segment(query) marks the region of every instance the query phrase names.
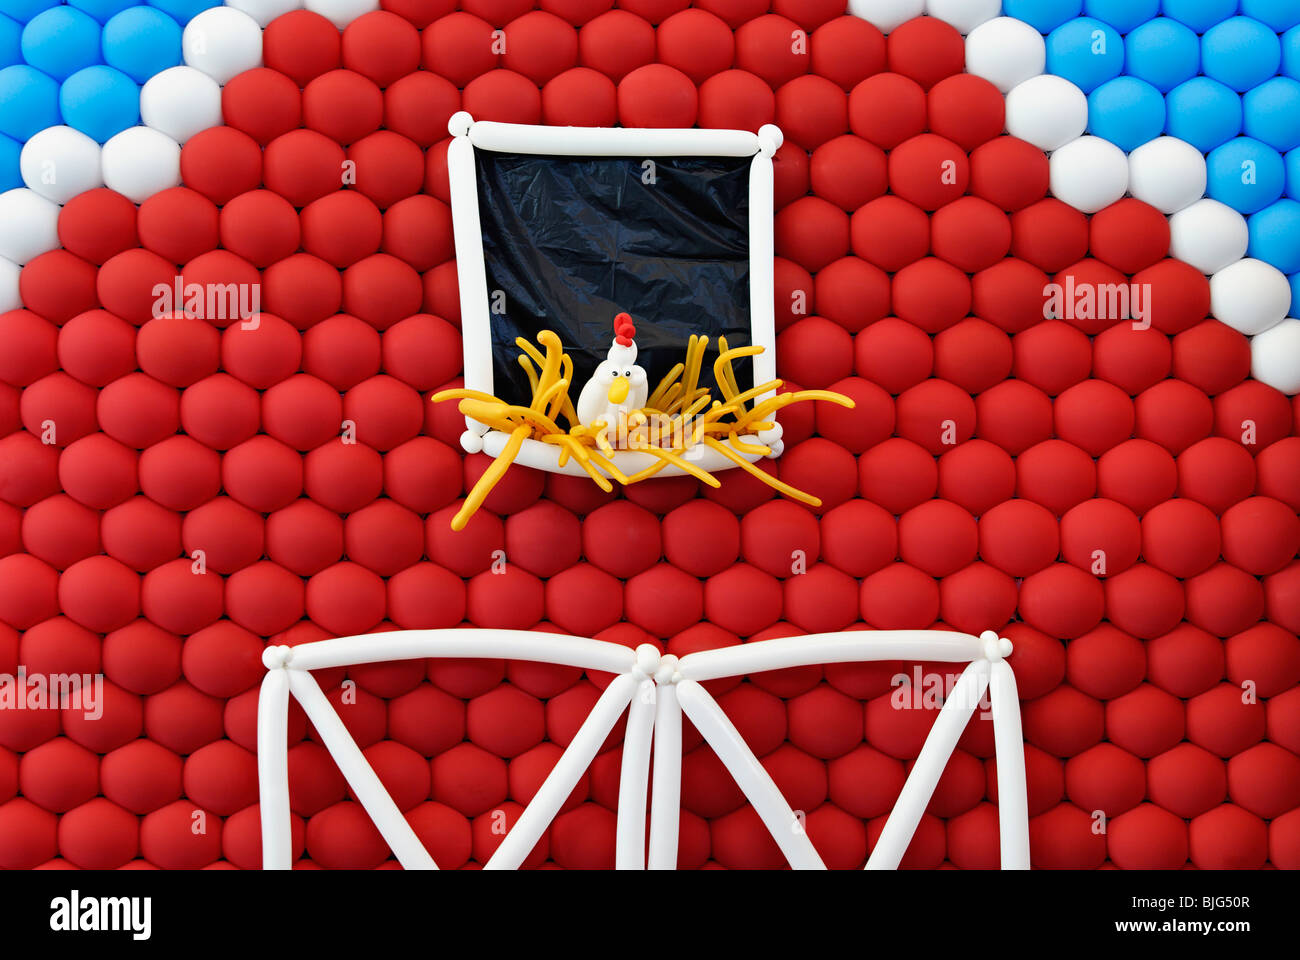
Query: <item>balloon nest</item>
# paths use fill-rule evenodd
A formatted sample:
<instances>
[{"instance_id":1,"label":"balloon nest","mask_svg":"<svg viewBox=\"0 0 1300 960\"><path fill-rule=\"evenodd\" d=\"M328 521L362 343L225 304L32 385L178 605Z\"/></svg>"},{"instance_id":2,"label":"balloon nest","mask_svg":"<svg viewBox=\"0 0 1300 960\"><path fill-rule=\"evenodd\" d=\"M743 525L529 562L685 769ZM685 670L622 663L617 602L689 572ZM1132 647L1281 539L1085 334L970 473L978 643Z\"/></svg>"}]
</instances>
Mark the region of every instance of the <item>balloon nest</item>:
<instances>
[{"instance_id":1,"label":"balloon nest","mask_svg":"<svg viewBox=\"0 0 1300 960\"><path fill-rule=\"evenodd\" d=\"M456 399L463 415L509 436L504 448L478 480L450 524L453 530L462 530L516 459L524 441L531 439L558 446L560 467L572 458L606 493L614 489L611 481L626 485L648 479L671 465L716 489L721 481L691 460L698 449L711 449L786 496L817 507L821 499L785 483L751 463L751 458L775 455L771 446L758 441L755 435L776 428L775 415L791 403L819 399L853 409L854 401L845 395L825 390L802 390L776 394L784 382L778 378L743 391L737 385L732 361L764 352L761 346L729 348L724 337L718 337L718 353L712 369L723 398L718 399L699 381L709 337L691 335L683 362L676 364L650 393L644 406L618 415L615 423L603 418L581 424L570 396L574 366L554 331L542 330L535 344L522 337L515 339L522 352L517 359L530 381L532 398L528 406L511 404L489 394L465 388L446 389L433 395L433 403ZM652 455L658 461L630 476L615 465L614 456L618 450L632 450Z\"/></svg>"}]
</instances>

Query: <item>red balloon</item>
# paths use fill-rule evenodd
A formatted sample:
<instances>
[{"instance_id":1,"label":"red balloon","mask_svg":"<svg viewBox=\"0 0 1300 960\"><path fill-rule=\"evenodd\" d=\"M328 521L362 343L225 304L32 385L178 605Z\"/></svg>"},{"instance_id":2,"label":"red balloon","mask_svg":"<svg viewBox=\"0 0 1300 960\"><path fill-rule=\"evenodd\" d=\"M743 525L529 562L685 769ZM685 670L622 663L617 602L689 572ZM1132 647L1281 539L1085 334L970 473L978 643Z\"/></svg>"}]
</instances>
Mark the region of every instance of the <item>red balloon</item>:
<instances>
[{"instance_id":1,"label":"red balloon","mask_svg":"<svg viewBox=\"0 0 1300 960\"><path fill-rule=\"evenodd\" d=\"M304 610L303 586L300 578L274 563L264 561L246 566L229 577L226 586L226 612L230 619L257 636L271 636L291 626L302 618ZM260 661L260 651L249 644L247 648L256 661ZM203 690L203 686L187 667L187 677ZM226 645L232 660L235 643ZM248 689L250 685L241 685L234 693ZM232 682L231 689L238 685Z\"/></svg>"},{"instance_id":2,"label":"red balloon","mask_svg":"<svg viewBox=\"0 0 1300 960\"><path fill-rule=\"evenodd\" d=\"M383 111L383 96L379 87L367 77L347 69L337 69L321 74L307 84L302 91L302 117L304 126L317 131L343 145L350 144L375 131L381 123Z\"/></svg>"},{"instance_id":3,"label":"red balloon","mask_svg":"<svg viewBox=\"0 0 1300 960\"><path fill-rule=\"evenodd\" d=\"M1172 378L1160 382L1142 392L1135 400L1136 434L1160 444L1176 456L1190 445L1209 435L1213 419L1212 405L1206 395L1189 384Z\"/></svg>"},{"instance_id":4,"label":"red balloon","mask_svg":"<svg viewBox=\"0 0 1300 960\"><path fill-rule=\"evenodd\" d=\"M853 253L887 271L897 271L925 256L930 251L930 219L919 207L894 195L879 196L855 211L851 221L851 237Z\"/></svg>"},{"instance_id":5,"label":"red balloon","mask_svg":"<svg viewBox=\"0 0 1300 960\"><path fill-rule=\"evenodd\" d=\"M216 372L220 361L220 335L214 327L204 321L183 315L170 315L151 320L140 328L137 340L137 353L141 368L157 380L174 387L186 387Z\"/></svg>"},{"instance_id":6,"label":"red balloon","mask_svg":"<svg viewBox=\"0 0 1300 960\"><path fill-rule=\"evenodd\" d=\"M150 446L176 433L179 426L179 392L144 373L134 373L113 382L100 391L98 406L98 419L104 432L125 444L140 449Z\"/></svg>"},{"instance_id":7,"label":"red balloon","mask_svg":"<svg viewBox=\"0 0 1300 960\"><path fill-rule=\"evenodd\" d=\"M969 160L958 145L938 135L927 133L914 136L891 149L889 157L889 178L892 191L927 211L933 211L965 194L969 179Z\"/></svg>"},{"instance_id":8,"label":"red balloon","mask_svg":"<svg viewBox=\"0 0 1300 960\"><path fill-rule=\"evenodd\" d=\"M877 73L856 85L851 92L848 108L848 119L852 132L886 150L891 150L907 140L921 133L926 127L926 109L925 92L915 81L896 73Z\"/></svg>"},{"instance_id":9,"label":"red balloon","mask_svg":"<svg viewBox=\"0 0 1300 960\"><path fill-rule=\"evenodd\" d=\"M64 447L96 430L96 391L59 370L35 382L22 391L19 403L19 412L22 423L30 433L55 446Z\"/></svg>"},{"instance_id":10,"label":"red balloon","mask_svg":"<svg viewBox=\"0 0 1300 960\"><path fill-rule=\"evenodd\" d=\"M542 90L542 106L543 122L549 125L580 126L613 126L617 118L617 93L613 81L597 71L584 67L576 67L559 74L545 84Z\"/></svg>"},{"instance_id":11,"label":"red balloon","mask_svg":"<svg viewBox=\"0 0 1300 960\"><path fill-rule=\"evenodd\" d=\"M354 191L341 191L327 195L303 208L300 217L303 250L339 268L344 268L378 250L382 237L382 215L374 203L362 194Z\"/></svg>"},{"instance_id":12,"label":"red balloon","mask_svg":"<svg viewBox=\"0 0 1300 960\"><path fill-rule=\"evenodd\" d=\"M818 25L810 38L811 67L814 73L836 83L848 93L864 79L883 70L885 66L885 39L879 30L866 20L855 16L836 16Z\"/></svg>"},{"instance_id":13,"label":"red balloon","mask_svg":"<svg viewBox=\"0 0 1300 960\"><path fill-rule=\"evenodd\" d=\"M885 153L869 142L853 135L843 135L825 142L814 151L810 166L810 177L812 188L816 194L851 212L883 194L887 187L887 163Z\"/></svg>"},{"instance_id":14,"label":"red balloon","mask_svg":"<svg viewBox=\"0 0 1300 960\"><path fill-rule=\"evenodd\" d=\"M287 200L295 207L303 207L324 196L339 189L346 153L336 142L313 130L297 129L278 136L267 144L264 155L264 177L267 188Z\"/></svg>"},{"instance_id":15,"label":"red balloon","mask_svg":"<svg viewBox=\"0 0 1300 960\"><path fill-rule=\"evenodd\" d=\"M710 578L705 584L704 609L706 618L711 622L739 636L749 636L769 626L780 618L782 609L782 590L779 582L769 574L746 564L737 564Z\"/></svg>"},{"instance_id":16,"label":"red balloon","mask_svg":"<svg viewBox=\"0 0 1300 960\"><path fill-rule=\"evenodd\" d=\"M59 214L58 231L60 243L70 252L94 264L99 265L137 243L135 205L121 195L106 188L96 188L77 195L65 204ZM223 139L235 139L240 136L234 131L229 131L233 136ZM206 134L199 134L191 140L197 140Z\"/></svg>"},{"instance_id":17,"label":"red balloon","mask_svg":"<svg viewBox=\"0 0 1300 960\"><path fill-rule=\"evenodd\" d=\"M970 188L972 193L1012 214L1043 199L1048 191L1049 167L1047 157L1039 148L1011 136L995 136L972 149L970 156ZM937 131L964 146L968 135L974 137L974 131L967 133L967 118L959 114L948 117L941 124L953 132ZM955 77L940 84L936 91L949 83L957 83L960 78ZM931 94L931 111L933 115L935 94ZM982 135L984 128L982 124L978 127Z\"/></svg>"},{"instance_id":18,"label":"red balloon","mask_svg":"<svg viewBox=\"0 0 1300 960\"><path fill-rule=\"evenodd\" d=\"M1057 435L1062 439L1075 445L1096 457L1132 436L1135 417L1133 404L1125 393L1108 383L1098 380L1085 380L1063 391L1056 400L1054 408Z\"/></svg>"},{"instance_id":19,"label":"red balloon","mask_svg":"<svg viewBox=\"0 0 1300 960\"><path fill-rule=\"evenodd\" d=\"M914 80L927 90L946 77L961 73L965 65L965 45L960 33L950 25L935 17L917 17L906 22L891 32L887 38L888 69Z\"/></svg>"},{"instance_id":20,"label":"red balloon","mask_svg":"<svg viewBox=\"0 0 1300 960\"><path fill-rule=\"evenodd\" d=\"M806 40L802 45L794 41L800 36L806 36L794 21L775 14L764 14L742 23L729 21L735 30L736 67L762 77L775 89L808 71L810 63ZM715 9L714 13L728 20L724 11Z\"/></svg>"},{"instance_id":21,"label":"red balloon","mask_svg":"<svg viewBox=\"0 0 1300 960\"><path fill-rule=\"evenodd\" d=\"M649 64L632 71L619 81L617 95L619 118L622 125L634 127L689 127L694 125L698 114L698 94L689 77L672 67L662 64Z\"/></svg>"},{"instance_id":22,"label":"red balloon","mask_svg":"<svg viewBox=\"0 0 1300 960\"><path fill-rule=\"evenodd\" d=\"M669 637L698 622L703 614L703 587L699 580L666 563L660 563L627 581L624 596L625 617L630 621L658 637Z\"/></svg>"},{"instance_id":23,"label":"red balloon","mask_svg":"<svg viewBox=\"0 0 1300 960\"><path fill-rule=\"evenodd\" d=\"M1146 440L1132 439L1121 444L1102 455L1097 464L1098 494L1123 503L1139 515L1173 495L1178 482L1177 471L1173 458L1162 448Z\"/></svg>"},{"instance_id":24,"label":"red balloon","mask_svg":"<svg viewBox=\"0 0 1300 960\"><path fill-rule=\"evenodd\" d=\"M773 123L776 118L776 99L770 87L760 77L742 70L724 70L711 76L702 83L699 89L699 126L711 128L757 130L765 124Z\"/></svg>"},{"instance_id":25,"label":"red balloon","mask_svg":"<svg viewBox=\"0 0 1300 960\"><path fill-rule=\"evenodd\" d=\"M936 499L918 505L899 518L899 555L903 561L935 577L944 577L959 570L975 559L978 541L978 530L974 518L964 510L949 501Z\"/></svg>"},{"instance_id":26,"label":"red balloon","mask_svg":"<svg viewBox=\"0 0 1300 960\"><path fill-rule=\"evenodd\" d=\"M862 582L861 591L862 618L876 629L926 629L937 619L939 608L939 589L932 577L905 563L893 563L872 574Z\"/></svg>"},{"instance_id":27,"label":"red balloon","mask_svg":"<svg viewBox=\"0 0 1300 960\"><path fill-rule=\"evenodd\" d=\"M264 146L278 136L299 126L302 119L302 97L297 83L276 70L258 67L244 72L229 81L222 89L222 108L226 124L245 133Z\"/></svg>"},{"instance_id":28,"label":"red balloon","mask_svg":"<svg viewBox=\"0 0 1300 960\"><path fill-rule=\"evenodd\" d=\"M1082 213L1054 198L1047 198L1019 209L1012 215L1012 255L1026 261L1042 270L1053 273L1081 259L1088 250L1088 220Z\"/></svg>"},{"instance_id":29,"label":"red balloon","mask_svg":"<svg viewBox=\"0 0 1300 960\"><path fill-rule=\"evenodd\" d=\"M1054 563L1026 578L1021 585L1020 602L1020 613L1026 622L1049 635L1069 639L1080 636L1095 627L1102 617L1105 604L1104 592L1100 581L1074 566L1063 563Z\"/></svg>"},{"instance_id":30,"label":"red balloon","mask_svg":"<svg viewBox=\"0 0 1300 960\"><path fill-rule=\"evenodd\" d=\"M382 458L374 449L363 443L346 444L335 441L323 444L308 454L303 465L304 487L309 497L336 513L350 513L372 502L382 491Z\"/></svg>"},{"instance_id":31,"label":"red balloon","mask_svg":"<svg viewBox=\"0 0 1300 960\"><path fill-rule=\"evenodd\" d=\"M298 499L266 518L265 533L265 553L274 562L300 576L312 576L339 560L343 552L343 519L311 500Z\"/></svg>"},{"instance_id":32,"label":"red balloon","mask_svg":"<svg viewBox=\"0 0 1300 960\"><path fill-rule=\"evenodd\" d=\"M903 268L895 274L892 287L893 310L898 316L931 334L939 333L955 324L971 311L972 291L969 277L960 269L936 257L927 257Z\"/></svg>"},{"instance_id":33,"label":"red balloon","mask_svg":"<svg viewBox=\"0 0 1300 960\"><path fill-rule=\"evenodd\" d=\"M1174 576L1185 579L1196 575L1207 569L1218 559L1220 548L1219 524L1214 514L1196 501L1184 498L1177 498L1161 503L1150 509L1142 519L1143 555L1148 562Z\"/></svg>"},{"instance_id":34,"label":"red balloon","mask_svg":"<svg viewBox=\"0 0 1300 960\"><path fill-rule=\"evenodd\" d=\"M463 93L463 108L477 119L514 123L536 124L541 122L541 96L536 84L525 76L509 70L491 70L466 84Z\"/></svg>"},{"instance_id":35,"label":"red balloon","mask_svg":"<svg viewBox=\"0 0 1300 960\"><path fill-rule=\"evenodd\" d=\"M848 101L843 90L827 79L812 74L793 79L776 90L777 122L788 140L810 151L815 150L826 142L848 132Z\"/></svg>"},{"instance_id":36,"label":"red balloon","mask_svg":"<svg viewBox=\"0 0 1300 960\"><path fill-rule=\"evenodd\" d=\"M1187 448L1177 459L1178 492L1181 497L1188 497L1205 505L1214 513L1221 514L1234 504L1250 496L1254 489L1255 475L1254 463L1250 455L1238 444L1220 437L1210 437Z\"/></svg>"},{"instance_id":37,"label":"red balloon","mask_svg":"<svg viewBox=\"0 0 1300 960\"><path fill-rule=\"evenodd\" d=\"M394 13L380 10L363 14L344 28L341 40L341 51L343 66L368 78L382 88L417 70L420 62L421 52L419 32L408 21Z\"/></svg>"},{"instance_id":38,"label":"red balloon","mask_svg":"<svg viewBox=\"0 0 1300 960\"><path fill-rule=\"evenodd\" d=\"M1003 132L1005 116L1005 101L1000 92L988 81L970 74L959 72L931 86L927 95L927 111L930 130L956 143L968 152L998 137ZM972 179L974 162L972 155Z\"/></svg>"},{"instance_id":39,"label":"red balloon","mask_svg":"<svg viewBox=\"0 0 1300 960\"><path fill-rule=\"evenodd\" d=\"M845 212L821 198L808 196L796 200L777 213L774 224L776 250L779 255L795 262L814 273L847 253L849 246L849 218Z\"/></svg>"},{"instance_id":40,"label":"red balloon","mask_svg":"<svg viewBox=\"0 0 1300 960\"><path fill-rule=\"evenodd\" d=\"M51 250L32 259L22 269L19 282L20 297L26 308L52 322L61 324L71 318L98 305L96 290L96 270L92 264L65 250Z\"/></svg>"},{"instance_id":41,"label":"red balloon","mask_svg":"<svg viewBox=\"0 0 1300 960\"><path fill-rule=\"evenodd\" d=\"M178 514L155 503L146 497L136 497L107 511L103 516L101 533L103 537L105 552L142 573L181 554L181 519Z\"/></svg>"},{"instance_id":42,"label":"red balloon","mask_svg":"<svg viewBox=\"0 0 1300 960\"><path fill-rule=\"evenodd\" d=\"M932 218L931 231L931 242L934 255L968 273L976 273L999 262L1007 254L1011 241L1011 225L1006 215L992 204L977 197L963 197L937 211Z\"/></svg>"},{"instance_id":43,"label":"red balloon","mask_svg":"<svg viewBox=\"0 0 1300 960\"><path fill-rule=\"evenodd\" d=\"M306 10L294 10L276 18L266 27L263 37L263 59L267 66L289 77L301 87L307 86L312 79L338 67L340 63L341 38L338 29L323 16Z\"/></svg>"},{"instance_id":44,"label":"red balloon","mask_svg":"<svg viewBox=\"0 0 1300 960\"><path fill-rule=\"evenodd\" d=\"M1096 213L1090 221L1090 248L1094 256L1126 274L1133 274L1153 265L1168 254L1169 234L1168 220L1161 212L1137 199L1125 198Z\"/></svg>"},{"instance_id":45,"label":"red balloon","mask_svg":"<svg viewBox=\"0 0 1300 960\"><path fill-rule=\"evenodd\" d=\"M27 434L16 434L37 447L29 457L13 449L5 452L14 462L22 464L23 474L30 484L44 474L35 459L48 456L51 475L57 468L57 482L77 501L95 509L106 509L120 503L137 492L137 452L102 433L95 433L74 442L59 455L55 466L55 451ZM29 506L28 498L15 494L8 494L8 499L20 506ZM56 492L56 486L41 496ZM41 499L38 495L29 500Z\"/></svg>"},{"instance_id":46,"label":"red balloon","mask_svg":"<svg viewBox=\"0 0 1300 960\"><path fill-rule=\"evenodd\" d=\"M1092 365L1091 344L1086 336L1073 327L1059 320L1045 320L1017 334L1013 339L1014 362L1013 371L1016 377L1030 383L1049 395L1055 396L1087 378Z\"/></svg>"},{"instance_id":47,"label":"red balloon","mask_svg":"<svg viewBox=\"0 0 1300 960\"><path fill-rule=\"evenodd\" d=\"M655 61L656 35L653 27L640 16L625 9L607 11L586 23L578 33L579 62L602 73L615 83L632 70Z\"/></svg>"}]
</instances>

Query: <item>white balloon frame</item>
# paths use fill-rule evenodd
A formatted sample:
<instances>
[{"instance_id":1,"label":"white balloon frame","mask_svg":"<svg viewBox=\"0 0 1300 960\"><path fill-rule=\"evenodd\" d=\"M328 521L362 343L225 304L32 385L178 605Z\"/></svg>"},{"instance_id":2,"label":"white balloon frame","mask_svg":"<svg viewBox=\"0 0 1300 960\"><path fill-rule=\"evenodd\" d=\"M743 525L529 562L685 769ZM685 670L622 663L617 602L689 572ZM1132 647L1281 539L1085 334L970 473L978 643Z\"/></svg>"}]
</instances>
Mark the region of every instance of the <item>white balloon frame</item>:
<instances>
[{"instance_id":1,"label":"white balloon frame","mask_svg":"<svg viewBox=\"0 0 1300 960\"><path fill-rule=\"evenodd\" d=\"M479 208L475 150L531 155L607 157L752 157L749 175L749 257L750 331L752 344L763 347L765 352L752 358L755 384L776 379L775 349L773 156L784 140L779 127L768 124L755 133L743 130L574 127L561 127L474 120L468 112L459 111L450 118L447 161L462 330L465 388L492 394L494 380L487 281ZM571 457L561 466L562 447L526 438L514 462L551 473L586 476L585 470ZM466 452L500 456L510 436L468 417L461 443ZM649 454L631 449L614 452L613 463L628 476L663 462ZM736 464L719 452L699 446L686 457L697 467L712 472L734 468ZM773 458L782 452L781 428L773 417L774 427L741 440L771 448ZM669 464L658 471L662 477L684 474L680 465ZM755 398L757 404L774 393L770 391ZM748 461L758 459L758 454L741 453Z\"/></svg>"},{"instance_id":2,"label":"white balloon frame","mask_svg":"<svg viewBox=\"0 0 1300 960\"><path fill-rule=\"evenodd\" d=\"M287 738L289 695L297 699L354 793L404 869L438 869L436 864L380 781L309 671L369 663L428 658L499 658L565 665L616 674L517 821L487 862L484 869L518 869L548 827L626 709L628 717L623 749L616 833L616 869L676 868L680 803L682 714L686 715L722 761L794 869L826 868L786 799L703 683L710 680L805 665L888 660L917 660L968 664L938 713L866 865L866 869L897 869L955 746L986 690L989 694L997 763L1000 856L1002 869L1030 868L1026 780L1019 700L1014 673L1006 660L1012 644L992 631L977 635L925 630L840 632L766 640L674 657L646 643L635 649L595 639L528 631L485 629L441 629L388 632L266 648L258 709L258 768L264 869L291 869L292 851ZM652 739L655 743L648 857L645 833Z\"/></svg>"}]
</instances>

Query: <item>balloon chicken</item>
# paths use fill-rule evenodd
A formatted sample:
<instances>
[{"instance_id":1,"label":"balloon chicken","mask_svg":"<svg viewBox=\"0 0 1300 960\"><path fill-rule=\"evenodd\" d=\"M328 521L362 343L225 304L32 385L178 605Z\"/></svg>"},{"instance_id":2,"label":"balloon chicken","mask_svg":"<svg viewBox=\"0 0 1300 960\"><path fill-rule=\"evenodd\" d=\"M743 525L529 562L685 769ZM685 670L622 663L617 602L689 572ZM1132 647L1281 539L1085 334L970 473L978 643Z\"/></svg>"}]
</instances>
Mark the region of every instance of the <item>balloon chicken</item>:
<instances>
[{"instance_id":1,"label":"balloon chicken","mask_svg":"<svg viewBox=\"0 0 1300 960\"><path fill-rule=\"evenodd\" d=\"M553 330L540 331L536 345L522 337L515 341L523 352L518 359L530 382L533 397L528 406L511 404L483 392L462 388L447 389L432 395L435 403L457 398L461 414L508 435L506 446L476 483L450 524L461 531L518 455L524 441L530 439L558 446L561 467L572 457L602 490L612 491L612 480L624 485L644 480L671 465L713 487L721 486L717 478L690 460L692 451L701 446L715 451L785 495L817 507L820 499L793 487L753 465L747 457L772 455L771 447L754 442L754 435L775 428L774 415L788 404L805 400L821 400L853 408L851 398L825 389L775 393L784 383L779 378L741 392L732 366L734 359L763 353L762 346L729 348L724 337L718 337L719 354L712 367L722 398L716 398L698 382L709 337L691 335L685 355L650 392L646 371L636 364L635 328L629 315L621 312L615 319L615 336L607 355L578 394L576 410L570 397L574 365ZM617 450L634 450L652 455L658 462L629 476L614 463Z\"/></svg>"}]
</instances>

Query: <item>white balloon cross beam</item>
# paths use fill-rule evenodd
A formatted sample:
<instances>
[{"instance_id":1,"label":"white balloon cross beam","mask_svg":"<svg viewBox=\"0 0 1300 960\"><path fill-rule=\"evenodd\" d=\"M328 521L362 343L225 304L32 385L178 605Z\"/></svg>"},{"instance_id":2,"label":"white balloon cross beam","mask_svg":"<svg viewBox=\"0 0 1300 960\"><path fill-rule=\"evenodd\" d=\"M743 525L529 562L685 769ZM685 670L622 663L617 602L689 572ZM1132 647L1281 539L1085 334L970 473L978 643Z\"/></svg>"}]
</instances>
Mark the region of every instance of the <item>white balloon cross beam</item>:
<instances>
[{"instance_id":1,"label":"white balloon cross beam","mask_svg":"<svg viewBox=\"0 0 1300 960\"><path fill-rule=\"evenodd\" d=\"M1001 868L1030 868L1025 765L1015 674L1005 660L1012 643L989 630L979 636L945 631L872 631L833 633L768 640L674 657L646 643L636 649L588 638L513 630L447 629L391 632L266 648L258 714L258 760L264 869L291 869L292 853L287 757L288 697L295 696L358 799L404 869L438 868L380 781L309 671L327 668L428 657L501 658L565 665L616 674L542 785L484 868L517 869L544 833L626 709L629 713L623 748L616 832L617 869L675 869L677 861L680 800L682 715L687 716L722 761L794 869L826 868L784 796L704 684L710 680L805 665L891 660L963 663L967 666L943 704L866 865L866 869L897 869L957 742L984 695L989 693L997 763ZM648 857L645 841L647 794L653 774Z\"/></svg>"}]
</instances>

